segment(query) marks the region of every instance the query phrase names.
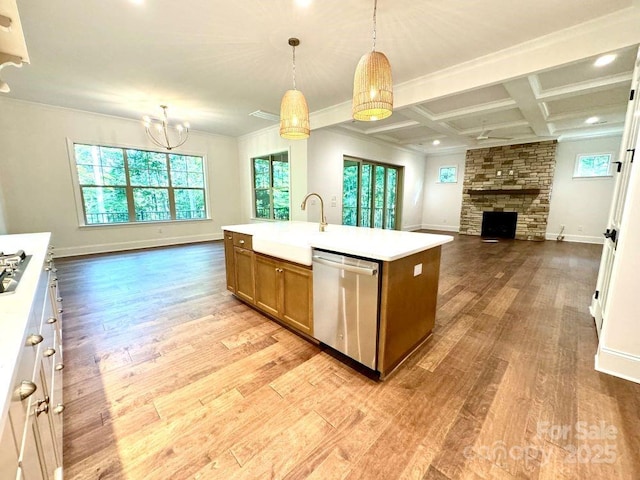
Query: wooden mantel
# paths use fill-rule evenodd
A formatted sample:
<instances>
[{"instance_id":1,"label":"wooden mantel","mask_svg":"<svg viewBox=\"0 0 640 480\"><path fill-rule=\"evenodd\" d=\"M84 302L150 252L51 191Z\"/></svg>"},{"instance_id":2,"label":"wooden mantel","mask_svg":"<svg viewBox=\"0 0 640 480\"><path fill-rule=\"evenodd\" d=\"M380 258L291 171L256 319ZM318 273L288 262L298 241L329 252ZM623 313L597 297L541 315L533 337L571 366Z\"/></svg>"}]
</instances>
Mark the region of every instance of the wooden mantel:
<instances>
[{"instance_id":1,"label":"wooden mantel","mask_svg":"<svg viewBox=\"0 0 640 480\"><path fill-rule=\"evenodd\" d=\"M531 195L538 195L540 192L540 188L528 188L524 189L514 188L492 188L490 189L466 189L465 192L470 195Z\"/></svg>"}]
</instances>

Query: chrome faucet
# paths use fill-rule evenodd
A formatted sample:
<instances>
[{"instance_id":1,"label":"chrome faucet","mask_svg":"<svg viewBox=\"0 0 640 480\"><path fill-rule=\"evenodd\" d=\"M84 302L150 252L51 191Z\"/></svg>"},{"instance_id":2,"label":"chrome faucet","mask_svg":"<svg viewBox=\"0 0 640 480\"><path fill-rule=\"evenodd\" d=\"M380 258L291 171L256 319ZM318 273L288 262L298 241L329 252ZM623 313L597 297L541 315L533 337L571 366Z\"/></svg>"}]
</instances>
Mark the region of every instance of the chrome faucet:
<instances>
[{"instance_id":1,"label":"chrome faucet","mask_svg":"<svg viewBox=\"0 0 640 480\"><path fill-rule=\"evenodd\" d=\"M304 211L306 207L306 203L310 196L316 196L320 200L321 216L319 227L319 231L323 233L326 229L327 225L326 219L324 213L324 205L322 197L317 193L314 192L307 194L303 201L302 200L301 209Z\"/></svg>"}]
</instances>

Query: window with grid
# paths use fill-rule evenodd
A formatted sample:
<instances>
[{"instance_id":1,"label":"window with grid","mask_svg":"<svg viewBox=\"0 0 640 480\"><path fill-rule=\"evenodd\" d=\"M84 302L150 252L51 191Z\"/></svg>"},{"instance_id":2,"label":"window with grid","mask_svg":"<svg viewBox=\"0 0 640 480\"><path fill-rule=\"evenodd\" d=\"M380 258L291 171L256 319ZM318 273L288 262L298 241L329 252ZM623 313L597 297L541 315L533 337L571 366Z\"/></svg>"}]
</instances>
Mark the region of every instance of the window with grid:
<instances>
[{"instance_id":1,"label":"window with grid","mask_svg":"<svg viewBox=\"0 0 640 480\"><path fill-rule=\"evenodd\" d=\"M279 220L290 220L290 198L289 194L290 178L288 156L287 151L275 154L257 157L252 159L254 200L254 214L256 218Z\"/></svg>"},{"instance_id":2,"label":"window with grid","mask_svg":"<svg viewBox=\"0 0 640 480\"><path fill-rule=\"evenodd\" d=\"M86 225L207 219L204 165L204 159L200 157L115 147L79 144L74 144L75 161L85 222Z\"/></svg>"},{"instance_id":3,"label":"window with grid","mask_svg":"<svg viewBox=\"0 0 640 480\"><path fill-rule=\"evenodd\" d=\"M577 155L574 173L574 177L577 178L604 177L611 176L611 165L612 153L598 153L596 154L581 154Z\"/></svg>"}]
</instances>

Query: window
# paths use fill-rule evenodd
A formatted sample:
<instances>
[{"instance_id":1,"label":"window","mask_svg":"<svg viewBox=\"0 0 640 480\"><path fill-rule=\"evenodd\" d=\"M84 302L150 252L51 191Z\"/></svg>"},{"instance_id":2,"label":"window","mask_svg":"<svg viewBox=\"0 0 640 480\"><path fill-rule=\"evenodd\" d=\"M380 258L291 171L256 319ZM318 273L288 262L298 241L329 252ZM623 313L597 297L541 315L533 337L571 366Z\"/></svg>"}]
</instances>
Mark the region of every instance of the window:
<instances>
[{"instance_id":1,"label":"window","mask_svg":"<svg viewBox=\"0 0 640 480\"><path fill-rule=\"evenodd\" d=\"M202 219L206 218L204 162L202 157L181 155L123 148L78 144L74 144L75 162L83 209L85 225Z\"/></svg>"},{"instance_id":2,"label":"window","mask_svg":"<svg viewBox=\"0 0 640 480\"><path fill-rule=\"evenodd\" d=\"M389 229L399 229L398 219L399 203L402 168L383 164L345 157L343 172L343 224L348 225Z\"/></svg>"},{"instance_id":3,"label":"window","mask_svg":"<svg viewBox=\"0 0 640 480\"><path fill-rule=\"evenodd\" d=\"M457 166L444 166L439 168L439 174L437 183L457 183Z\"/></svg>"},{"instance_id":4,"label":"window","mask_svg":"<svg viewBox=\"0 0 640 480\"><path fill-rule=\"evenodd\" d=\"M276 154L257 157L252 159L253 169L254 209L255 218L279 220L289 220L290 212L290 206L289 185L290 181L288 157L288 152L284 152Z\"/></svg>"},{"instance_id":5,"label":"window","mask_svg":"<svg viewBox=\"0 0 640 480\"><path fill-rule=\"evenodd\" d=\"M577 156L574 174L574 177L604 177L612 175L610 172L612 153L600 153L598 154L581 154Z\"/></svg>"}]
</instances>

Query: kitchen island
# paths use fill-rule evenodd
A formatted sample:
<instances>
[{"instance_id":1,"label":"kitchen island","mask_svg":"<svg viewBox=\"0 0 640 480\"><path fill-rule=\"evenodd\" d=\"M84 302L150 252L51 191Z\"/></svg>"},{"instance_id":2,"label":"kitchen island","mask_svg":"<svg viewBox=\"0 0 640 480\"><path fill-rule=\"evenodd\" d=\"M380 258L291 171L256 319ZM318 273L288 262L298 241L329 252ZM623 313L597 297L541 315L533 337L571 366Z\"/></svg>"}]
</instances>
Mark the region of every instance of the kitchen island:
<instances>
[{"instance_id":1,"label":"kitchen island","mask_svg":"<svg viewBox=\"0 0 640 480\"><path fill-rule=\"evenodd\" d=\"M239 299L287 326L311 341L331 346L366 366L384 379L429 337L435 324L441 245L453 240L452 236L374 229L330 224L324 232L319 231L318 224L309 222L264 222L223 227L224 234L227 287ZM336 278L335 295L323 287L318 291L318 276L331 255L339 255L342 272ZM374 277L375 296L361 294L365 278L348 279L354 271L368 272L368 277ZM373 305L373 328L368 328L361 318L365 311L366 304ZM331 295L340 296L339 309L331 316L324 307L333 301ZM336 344L325 340L328 331L336 337ZM357 318L352 327L345 317ZM367 344L373 345L371 355L367 356ZM350 316L345 313L348 308L354 309L354 314Z\"/></svg>"}]
</instances>

